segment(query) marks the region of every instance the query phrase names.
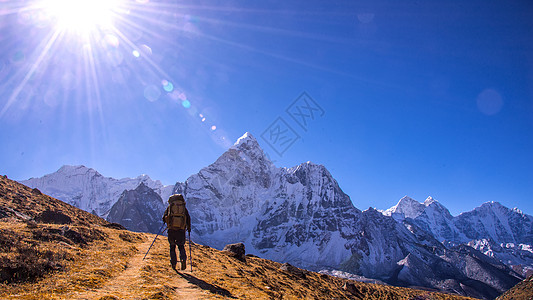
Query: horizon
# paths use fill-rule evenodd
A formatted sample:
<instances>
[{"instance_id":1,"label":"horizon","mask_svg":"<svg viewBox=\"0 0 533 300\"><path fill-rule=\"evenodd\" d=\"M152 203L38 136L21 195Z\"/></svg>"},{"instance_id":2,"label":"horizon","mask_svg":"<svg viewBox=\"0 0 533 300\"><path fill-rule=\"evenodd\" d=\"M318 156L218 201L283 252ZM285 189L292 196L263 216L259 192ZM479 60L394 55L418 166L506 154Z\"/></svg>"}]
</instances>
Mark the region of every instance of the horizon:
<instances>
[{"instance_id":1,"label":"horizon","mask_svg":"<svg viewBox=\"0 0 533 300\"><path fill-rule=\"evenodd\" d=\"M451 3L442 0L401 3L389 0L325 3L320 1L268 2L252 3L240 0L225 4L210 0L194 3L164 0L123 0L85 3L85 9L52 5L50 0L3 0L0 15L0 137L3 153L0 157L0 173L22 180L55 172L61 165L85 165L116 179L144 173L166 184L184 180L216 160L244 132L251 132L274 165L287 168L309 160L326 167L357 208L388 209L406 194L419 202L430 195L448 208L454 216L492 200L533 215L533 38L533 6L527 1L505 3L476 0L465 3Z\"/></svg>"},{"instance_id":2,"label":"horizon","mask_svg":"<svg viewBox=\"0 0 533 300\"><path fill-rule=\"evenodd\" d=\"M388 207L384 208L372 207L365 208L357 207L355 203L351 202L354 206L362 211L372 208L382 212L395 206L405 197L410 198L416 201L421 204L424 204L426 200L430 198L435 201L441 204L448 209L453 217L456 217L463 213L472 211L486 204L491 203L498 203L511 210L518 209L524 213L531 216L531 214L529 214L518 207L509 207L504 205L497 201L490 201L479 203L475 207L455 213L451 212L445 204L437 199L436 199L429 195L421 201L408 195L405 195L400 198L392 205ZM179 182L183 183L187 180L181 181L177 181L173 183L167 184L157 178L153 178L150 174L143 173L134 177L129 176L120 178L117 178L100 173L98 170L88 166L82 165L63 165L55 171L51 173L44 174L36 178L40 178L57 172L64 167L83 167L94 170L101 175L107 178L119 179L132 179L137 178L140 176L148 176L152 180L156 181L160 181L164 186L173 186ZM235 145L243 138L248 135L250 135L257 140L253 134L249 132L245 132L234 144ZM291 167L286 167L274 166L277 168L282 168L287 169L295 167L302 164L311 163L315 162L307 161ZM33 179L34 177L20 180L14 179L20 183L21 181ZM201 168L198 172L191 174L189 177L201 171ZM327 165L323 167L327 169ZM349 198L351 195L347 194ZM206 167L205 165L202 169Z\"/></svg>"}]
</instances>

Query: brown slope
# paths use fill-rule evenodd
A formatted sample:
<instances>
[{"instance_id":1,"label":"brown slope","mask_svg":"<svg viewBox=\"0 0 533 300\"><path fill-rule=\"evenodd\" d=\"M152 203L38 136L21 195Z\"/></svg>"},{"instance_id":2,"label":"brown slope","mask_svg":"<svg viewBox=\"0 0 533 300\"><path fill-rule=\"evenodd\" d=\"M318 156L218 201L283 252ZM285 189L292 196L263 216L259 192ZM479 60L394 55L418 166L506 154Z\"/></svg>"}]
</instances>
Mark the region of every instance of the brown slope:
<instances>
[{"instance_id":1,"label":"brown slope","mask_svg":"<svg viewBox=\"0 0 533 300\"><path fill-rule=\"evenodd\" d=\"M192 261L193 271L177 272L170 268L168 253L168 243L164 237L159 236L146 259L142 259L155 235L110 228L107 222L97 217L3 177L0 177L0 274L2 279L0 285L0 299L225 299L229 298L244 299L469 299L464 297L411 289L356 282L307 271L282 271L281 264L256 257L247 257L245 261L240 261L224 252L200 245L192 244ZM44 222L41 217L45 211L59 212L69 217L72 221L67 224L53 224ZM343 288L344 284L351 287L351 292Z\"/></svg>"},{"instance_id":2,"label":"brown slope","mask_svg":"<svg viewBox=\"0 0 533 300\"><path fill-rule=\"evenodd\" d=\"M498 300L533 300L533 275L519 283L509 290L496 299Z\"/></svg>"},{"instance_id":3,"label":"brown slope","mask_svg":"<svg viewBox=\"0 0 533 300\"><path fill-rule=\"evenodd\" d=\"M84 225L92 224L97 225L104 225L109 223L103 219L59 200L43 194L37 189L32 189L15 181L9 179L5 176L0 176L0 217L5 216L20 220L38 219L45 219L42 221L49 221L55 218L60 223L69 223L67 222L60 222L65 218L61 218L61 215L66 215L71 219L73 224ZM50 212L45 214L46 210Z\"/></svg>"}]
</instances>

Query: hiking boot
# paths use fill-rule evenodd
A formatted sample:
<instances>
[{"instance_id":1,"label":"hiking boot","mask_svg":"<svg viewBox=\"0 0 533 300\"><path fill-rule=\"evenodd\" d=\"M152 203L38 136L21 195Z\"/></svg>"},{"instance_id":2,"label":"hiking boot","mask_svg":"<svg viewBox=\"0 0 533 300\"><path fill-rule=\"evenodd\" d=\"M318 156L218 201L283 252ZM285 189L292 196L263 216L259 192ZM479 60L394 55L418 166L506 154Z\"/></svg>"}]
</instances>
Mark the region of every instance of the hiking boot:
<instances>
[{"instance_id":1,"label":"hiking boot","mask_svg":"<svg viewBox=\"0 0 533 300\"><path fill-rule=\"evenodd\" d=\"M186 268L186 261L185 260L181 260L181 270L185 270Z\"/></svg>"}]
</instances>

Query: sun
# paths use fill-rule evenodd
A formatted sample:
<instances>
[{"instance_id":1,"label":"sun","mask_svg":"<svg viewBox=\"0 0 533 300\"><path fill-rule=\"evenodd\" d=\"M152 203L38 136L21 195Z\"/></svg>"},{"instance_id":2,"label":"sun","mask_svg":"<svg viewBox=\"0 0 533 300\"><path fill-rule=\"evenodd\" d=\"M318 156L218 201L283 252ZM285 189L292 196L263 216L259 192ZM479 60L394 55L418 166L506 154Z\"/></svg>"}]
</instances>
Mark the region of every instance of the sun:
<instances>
[{"instance_id":1,"label":"sun","mask_svg":"<svg viewBox=\"0 0 533 300\"><path fill-rule=\"evenodd\" d=\"M117 14L121 4L121 0L43 0L41 4L44 11L55 24L60 31L74 32L80 34L86 34L93 31L112 27L114 19Z\"/></svg>"}]
</instances>

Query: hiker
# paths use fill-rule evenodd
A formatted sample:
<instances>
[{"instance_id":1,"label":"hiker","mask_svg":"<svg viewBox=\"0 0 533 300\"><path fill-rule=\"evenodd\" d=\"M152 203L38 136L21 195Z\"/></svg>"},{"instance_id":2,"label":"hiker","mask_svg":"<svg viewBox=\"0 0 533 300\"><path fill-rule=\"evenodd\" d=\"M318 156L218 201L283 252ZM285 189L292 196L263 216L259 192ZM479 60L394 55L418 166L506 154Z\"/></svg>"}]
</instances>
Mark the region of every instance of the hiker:
<instances>
[{"instance_id":1,"label":"hiker","mask_svg":"<svg viewBox=\"0 0 533 300\"><path fill-rule=\"evenodd\" d=\"M170 261L173 269L176 269L177 259L175 249L177 245L180 253L181 270L185 270L187 257L184 245L186 240L185 231L186 229L190 235L191 227L191 223L190 216L186 207L185 200L182 194L174 194L168 198L169 205L166 209L162 220L167 224L168 232L168 239L170 246Z\"/></svg>"}]
</instances>

